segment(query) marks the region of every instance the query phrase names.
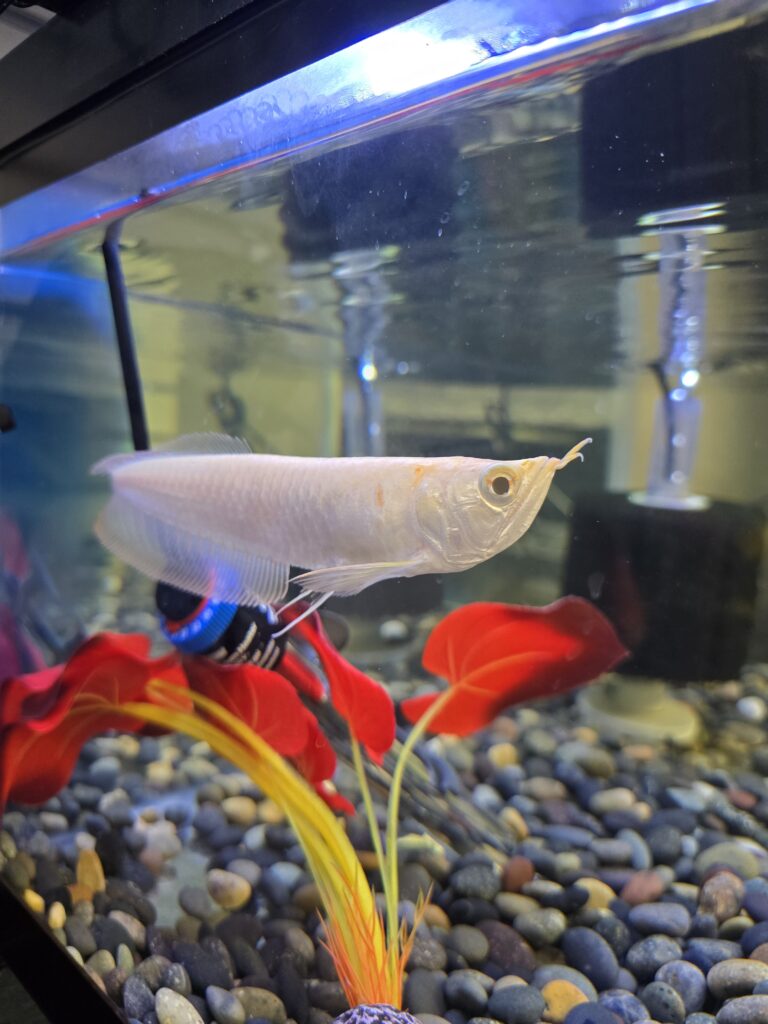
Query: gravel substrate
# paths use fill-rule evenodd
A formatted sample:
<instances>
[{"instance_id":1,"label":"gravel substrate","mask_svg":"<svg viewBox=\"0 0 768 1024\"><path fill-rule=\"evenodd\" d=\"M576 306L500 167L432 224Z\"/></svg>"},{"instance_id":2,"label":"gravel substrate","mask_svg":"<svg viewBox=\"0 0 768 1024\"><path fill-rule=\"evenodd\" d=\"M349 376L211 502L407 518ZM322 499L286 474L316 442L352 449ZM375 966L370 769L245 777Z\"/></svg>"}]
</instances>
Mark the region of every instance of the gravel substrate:
<instances>
[{"instance_id":1,"label":"gravel substrate","mask_svg":"<svg viewBox=\"0 0 768 1024\"><path fill-rule=\"evenodd\" d=\"M418 833L418 814L412 807L402 829L401 911L409 917L419 894L432 887L433 896L409 962L404 1005L425 1024L628 1024L651 1021L672 1024L768 1024L768 750L764 744L768 672L748 671L743 680L686 690L708 725L707 742L693 752L606 743L579 719L571 702L517 711L468 743L435 738L424 753L431 772L462 790L450 803L493 818L494 845L443 843ZM0 871L133 1024L254 1024L327 1024L348 1007L321 939L316 889L304 866L304 857L278 809L202 745L182 739L117 736L94 739L85 749L71 784L41 809L9 809L0 832ZM362 819L354 818L347 828L374 886L379 878Z\"/></svg>"}]
</instances>

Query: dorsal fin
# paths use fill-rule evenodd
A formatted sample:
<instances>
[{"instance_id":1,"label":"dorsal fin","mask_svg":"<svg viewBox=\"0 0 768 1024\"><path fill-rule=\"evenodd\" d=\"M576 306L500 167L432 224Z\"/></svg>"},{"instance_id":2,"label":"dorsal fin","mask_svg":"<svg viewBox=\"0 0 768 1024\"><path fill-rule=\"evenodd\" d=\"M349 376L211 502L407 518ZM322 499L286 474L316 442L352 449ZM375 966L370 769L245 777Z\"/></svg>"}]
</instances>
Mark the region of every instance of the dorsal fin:
<instances>
[{"instance_id":1,"label":"dorsal fin","mask_svg":"<svg viewBox=\"0 0 768 1024\"><path fill-rule=\"evenodd\" d=\"M119 467L130 463L172 455L251 454L251 448L246 440L223 434L201 432L181 436L147 451L136 451L109 456L96 463L91 470L92 474L110 473Z\"/></svg>"},{"instance_id":2,"label":"dorsal fin","mask_svg":"<svg viewBox=\"0 0 768 1024\"><path fill-rule=\"evenodd\" d=\"M154 451L158 453L189 454L201 455L208 454L251 454L251 447L245 439L218 433L199 432L181 436L156 447Z\"/></svg>"}]
</instances>

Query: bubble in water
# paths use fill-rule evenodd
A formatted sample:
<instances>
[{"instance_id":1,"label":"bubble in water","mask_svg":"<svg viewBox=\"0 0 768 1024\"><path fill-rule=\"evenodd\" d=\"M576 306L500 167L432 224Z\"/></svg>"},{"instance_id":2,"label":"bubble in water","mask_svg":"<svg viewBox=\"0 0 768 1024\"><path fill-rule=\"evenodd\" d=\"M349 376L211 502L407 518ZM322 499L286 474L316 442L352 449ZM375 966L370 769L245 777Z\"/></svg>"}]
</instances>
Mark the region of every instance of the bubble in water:
<instances>
[{"instance_id":1,"label":"bubble in water","mask_svg":"<svg viewBox=\"0 0 768 1024\"><path fill-rule=\"evenodd\" d=\"M450 213L446 211L440 217L440 224L447 224L450 220Z\"/></svg>"},{"instance_id":2,"label":"bubble in water","mask_svg":"<svg viewBox=\"0 0 768 1024\"><path fill-rule=\"evenodd\" d=\"M466 194L470 187L470 181L466 180L462 181L458 188L457 193L458 196L462 196Z\"/></svg>"}]
</instances>

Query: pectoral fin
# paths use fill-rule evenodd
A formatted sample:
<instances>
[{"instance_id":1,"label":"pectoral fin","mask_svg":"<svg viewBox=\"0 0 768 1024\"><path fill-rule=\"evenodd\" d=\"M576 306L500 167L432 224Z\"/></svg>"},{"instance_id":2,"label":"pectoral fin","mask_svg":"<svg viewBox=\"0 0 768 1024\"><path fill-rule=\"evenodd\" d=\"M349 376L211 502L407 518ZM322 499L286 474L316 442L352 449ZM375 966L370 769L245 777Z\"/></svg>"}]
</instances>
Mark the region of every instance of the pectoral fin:
<instances>
[{"instance_id":1,"label":"pectoral fin","mask_svg":"<svg viewBox=\"0 0 768 1024\"><path fill-rule=\"evenodd\" d=\"M321 594L331 592L339 596L350 596L358 593L372 584L386 579L417 574L420 563L415 560L409 561L345 565L311 570L293 578L291 582L296 583L306 592Z\"/></svg>"}]
</instances>

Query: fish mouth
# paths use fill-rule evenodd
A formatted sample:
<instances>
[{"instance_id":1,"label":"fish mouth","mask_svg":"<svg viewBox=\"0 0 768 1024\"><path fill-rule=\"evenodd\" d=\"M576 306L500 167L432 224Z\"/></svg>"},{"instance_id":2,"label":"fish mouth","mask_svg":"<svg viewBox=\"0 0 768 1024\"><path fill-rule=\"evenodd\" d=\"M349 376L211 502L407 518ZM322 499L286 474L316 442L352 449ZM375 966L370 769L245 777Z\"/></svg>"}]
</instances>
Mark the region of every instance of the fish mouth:
<instances>
[{"instance_id":1,"label":"fish mouth","mask_svg":"<svg viewBox=\"0 0 768 1024\"><path fill-rule=\"evenodd\" d=\"M560 470L576 459L584 461L582 450L586 445L591 444L593 439L591 437L587 437L572 447L561 459L551 458L548 463L554 463L554 471Z\"/></svg>"},{"instance_id":2,"label":"fish mouth","mask_svg":"<svg viewBox=\"0 0 768 1024\"><path fill-rule=\"evenodd\" d=\"M521 503L511 511L511 515L503 525L499 535L503 540L504 546L508 546L526 532L535 518L545 499L555 473L576 459L583 459L581 449L591 442L592 438L585 438L573 447L561 458L543 456L530 462L539 462L539 465L527 482L527 491Z\"/></svg>"}]
</instances>

